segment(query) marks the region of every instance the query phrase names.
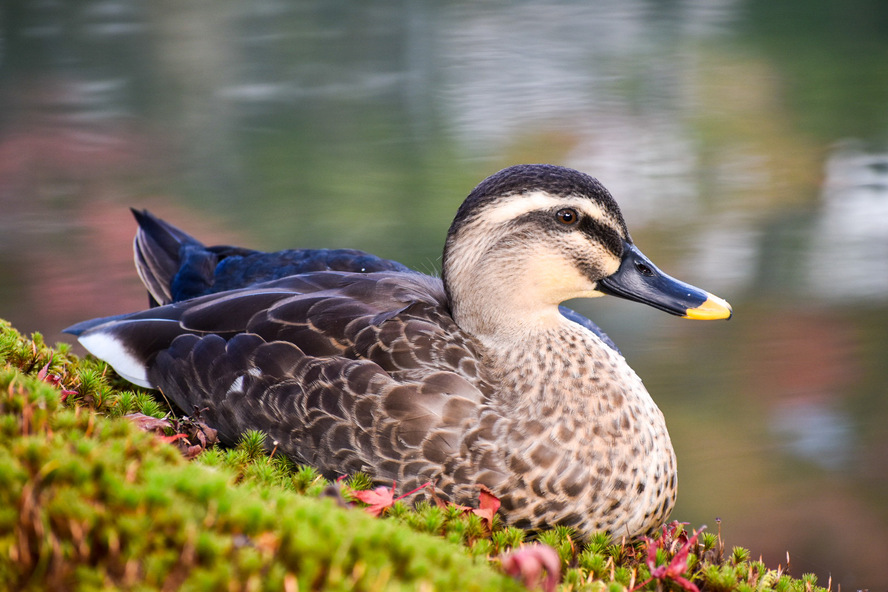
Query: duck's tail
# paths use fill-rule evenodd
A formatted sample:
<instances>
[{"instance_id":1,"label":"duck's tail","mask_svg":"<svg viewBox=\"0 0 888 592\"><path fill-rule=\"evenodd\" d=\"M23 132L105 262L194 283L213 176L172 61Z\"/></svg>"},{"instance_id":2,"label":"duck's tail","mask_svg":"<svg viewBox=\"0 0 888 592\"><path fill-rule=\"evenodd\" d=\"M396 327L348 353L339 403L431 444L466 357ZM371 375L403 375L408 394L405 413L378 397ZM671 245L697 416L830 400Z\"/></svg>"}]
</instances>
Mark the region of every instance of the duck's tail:
<instances>
[{"instance_id":1,"label":"duck's tail","mask_svg":"<svg viewBox=\"0 0 888 592\"><path fill-rule=\"evenodd\" d=\"M183 251L185 247L195 247L203 249L204 245L196 239L174 226L158 218L146 210L141 211L130 208L139 226L134 241L134 260L139 276L149 292L150 303L152 307L173 302L172 284L183 263Z\"/></svg>"}]
</instances>

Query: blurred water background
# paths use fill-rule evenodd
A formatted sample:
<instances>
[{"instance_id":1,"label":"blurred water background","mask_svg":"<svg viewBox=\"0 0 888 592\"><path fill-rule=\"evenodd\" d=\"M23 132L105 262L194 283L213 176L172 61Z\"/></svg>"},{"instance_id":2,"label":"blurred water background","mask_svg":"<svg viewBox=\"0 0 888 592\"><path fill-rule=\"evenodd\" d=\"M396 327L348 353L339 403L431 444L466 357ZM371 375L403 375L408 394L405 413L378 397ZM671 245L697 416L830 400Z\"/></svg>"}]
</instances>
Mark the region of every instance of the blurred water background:
<instances>
[{"instance_id":1,"label":"blurred water background","mask_svg":"<svg viewBox=\"0 0 888 592\"><path fill-rule=\"evenodd\" d=\"M573 303L614 337L665 413L678 453L681 483L674 518L721 531L728 545L743 545L775 567L790 558L794 575L811 572L845 590L888 588L888 83L888 4L880 0L616 0L533 2L216 0L9 0L0 7L0 315L24 332L42 331L50 342L65 339L59 329L83 319L140 309L148 302L130 262L135 225L126 207L146 207L210 243L233 243L265 249L344 246L364 249L429 272L439 269L442 240L458 204L477 182L506 164L548 162L577 167L601 179L620 201L636 243L666 271L730 300L736 313L731 322L688 322L616 298Z\"/></svg>"}]
</instances>

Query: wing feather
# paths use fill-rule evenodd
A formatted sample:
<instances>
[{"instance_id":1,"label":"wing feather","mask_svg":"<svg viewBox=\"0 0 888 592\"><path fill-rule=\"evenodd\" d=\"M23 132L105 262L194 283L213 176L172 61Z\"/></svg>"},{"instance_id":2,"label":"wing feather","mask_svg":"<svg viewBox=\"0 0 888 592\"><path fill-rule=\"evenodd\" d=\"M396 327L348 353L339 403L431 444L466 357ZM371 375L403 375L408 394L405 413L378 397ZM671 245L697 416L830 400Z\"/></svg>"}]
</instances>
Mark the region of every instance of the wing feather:
<instances>
[{"instance_id":1,"label":"wing feather","mask_svg":"<svg viewBox=\"0 0 888 592\"><path fill-rule=\"evenodd\" d=\"M492 384L481 371L477 344L451 321L440 281L415 274L392 272L362 274L321 272L269 282L245 289L204 296L87 327L80 336L86 343L96 334L143 365L145 378L188 414L200 409L201 417L218 429L222 441L233 443L247 429L263 430L282 452L299 461L313 464L330 476L346 471L369 470L380 480L396 479L406 486L442 477L447 468L465 461L464 441L471 425L479 424ZM469 375L460 375L461 367L473 370Z\"/></svg>"}]
</instances>

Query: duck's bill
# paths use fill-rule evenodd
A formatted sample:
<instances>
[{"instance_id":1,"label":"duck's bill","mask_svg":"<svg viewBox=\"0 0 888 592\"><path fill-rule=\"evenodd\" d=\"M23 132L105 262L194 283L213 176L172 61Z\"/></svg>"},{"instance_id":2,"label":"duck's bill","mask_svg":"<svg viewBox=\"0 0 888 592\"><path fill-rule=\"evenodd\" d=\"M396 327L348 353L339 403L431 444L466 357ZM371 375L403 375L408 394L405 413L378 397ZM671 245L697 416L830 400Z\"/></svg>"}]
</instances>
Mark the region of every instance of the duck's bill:
<instances>
[{"instance_id":1,"label":"duck's bill","mask_svg":"<svg viewBox=\"0 0 888 592\"><path fill-rule=\"evenodd\" d=\"M731 306L724 300L705 291L675 279L659 270L638 248L629 243L624 243L624 251L620 267L615 273L598 281L597 291L646 304L674 315L692 319L706 320L729 319L732 314Z\"/></svg>"}]
</instances>

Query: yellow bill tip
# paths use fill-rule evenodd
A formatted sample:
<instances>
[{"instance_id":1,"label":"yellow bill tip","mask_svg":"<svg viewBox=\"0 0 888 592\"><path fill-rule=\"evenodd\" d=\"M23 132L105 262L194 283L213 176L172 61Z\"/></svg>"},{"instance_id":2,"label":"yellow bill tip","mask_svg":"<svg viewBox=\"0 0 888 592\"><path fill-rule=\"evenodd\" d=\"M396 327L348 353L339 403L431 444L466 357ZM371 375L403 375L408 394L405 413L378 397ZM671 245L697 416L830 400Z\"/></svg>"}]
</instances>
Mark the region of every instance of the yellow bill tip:
<instances>
[{"instance_id":1,"label":"yellow bill tip","mask_svg":"<svg viewBox=\"0 0 888 592\"><path fill-rule=\"evenodd\" d=\"M700 306L686 310L685 318L700 320L709 320L730 319L732 315L732 309L729 303L723 299L709 293L707 298Z\"/></svg>"}]
</instances>

